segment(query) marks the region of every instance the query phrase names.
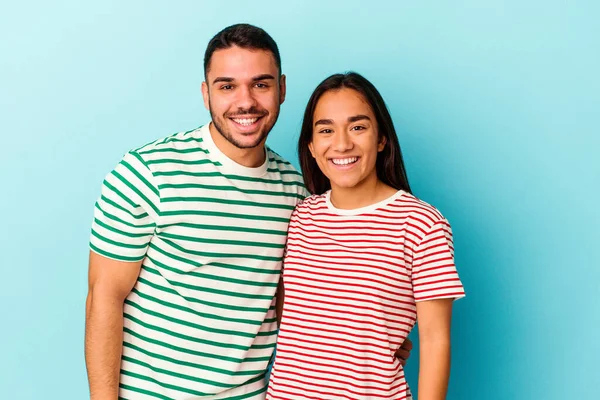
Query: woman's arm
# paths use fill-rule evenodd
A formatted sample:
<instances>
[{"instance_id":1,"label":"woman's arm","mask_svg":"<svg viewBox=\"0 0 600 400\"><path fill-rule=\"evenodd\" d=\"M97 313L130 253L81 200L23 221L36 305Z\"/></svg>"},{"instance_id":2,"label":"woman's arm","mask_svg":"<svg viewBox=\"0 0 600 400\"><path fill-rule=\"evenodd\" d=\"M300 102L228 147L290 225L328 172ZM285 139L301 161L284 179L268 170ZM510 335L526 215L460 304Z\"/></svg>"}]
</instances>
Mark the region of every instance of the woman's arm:
<instances>
[{"instance_id":1,"label":"woman's arm","mask_svg":"<svg viewBox=\"0 0 600 400\"><path fill-rule=\"evenodd\" d=\"M416 302L420 353L420 363L418 389L418 400L445 400L450 372L450 332L453 298Z\"/></svg>"}]
</instances>

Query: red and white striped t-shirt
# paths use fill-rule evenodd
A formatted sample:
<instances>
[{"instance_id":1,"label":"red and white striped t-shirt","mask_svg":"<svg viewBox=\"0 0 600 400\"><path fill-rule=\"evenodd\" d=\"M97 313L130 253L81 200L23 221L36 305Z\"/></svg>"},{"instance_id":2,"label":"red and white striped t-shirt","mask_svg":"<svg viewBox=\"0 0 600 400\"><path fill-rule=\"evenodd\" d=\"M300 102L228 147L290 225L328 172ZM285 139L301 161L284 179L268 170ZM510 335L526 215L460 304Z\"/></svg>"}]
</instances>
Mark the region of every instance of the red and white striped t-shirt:
<instances>
[{"instance_id":1,"label":"red and white striped t-shirt","mask_svg":"<svg viewBox=\"0 0 600 400\"><path fill-rule=\"evenodd\" d=\"M284 267L285 302L277 346L276 358L271 375L267 399L309 399L318 400L341 399L411 399L402 367L394 354L416 323L416 301L464 297L464 291L454 264L452 234L447 220L433 207L400 190L390 198L368 207L352 210L338 210L329 201L329 193L311 196L298 205L291 218Z\"/></svg>"}]
</instances>

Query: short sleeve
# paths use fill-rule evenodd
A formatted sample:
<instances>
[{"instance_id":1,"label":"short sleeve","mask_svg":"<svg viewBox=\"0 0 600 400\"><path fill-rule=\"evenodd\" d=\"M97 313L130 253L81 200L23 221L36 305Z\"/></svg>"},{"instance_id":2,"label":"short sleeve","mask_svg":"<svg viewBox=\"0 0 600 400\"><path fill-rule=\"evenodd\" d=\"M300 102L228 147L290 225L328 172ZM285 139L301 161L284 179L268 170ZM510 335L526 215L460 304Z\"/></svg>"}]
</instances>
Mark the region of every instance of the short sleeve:
<instances>
[{"instance_id":1,"label":"short sleeve","mask_svg":"<svg viewBox=\"0 0 600 400\"><path fill-rule=\"evenodd\" d=\"M126 154L118 165L106 177L103 183L100 197L95 205L90 242L91 250L105 257L121 261L135 262L143 259L155 231L159 210L160 197L158 188L154 181L153 175L141 157L137 153L131 152Z\"/></svg>"},{"instance_id":2,"label":"short sleeve","mask_svg":"<svg viewBox=\"0 0 600 400\"><path fill-rule=\"evenodd\" d=\"M413 252L412 273L412 282L415 301L420 301L447 298L453 298L457 299L465 296L464 289L457 272L454 261L454 252L451 228L447 220L441 219L428 230Z\"/></svg>"}]
</instances>

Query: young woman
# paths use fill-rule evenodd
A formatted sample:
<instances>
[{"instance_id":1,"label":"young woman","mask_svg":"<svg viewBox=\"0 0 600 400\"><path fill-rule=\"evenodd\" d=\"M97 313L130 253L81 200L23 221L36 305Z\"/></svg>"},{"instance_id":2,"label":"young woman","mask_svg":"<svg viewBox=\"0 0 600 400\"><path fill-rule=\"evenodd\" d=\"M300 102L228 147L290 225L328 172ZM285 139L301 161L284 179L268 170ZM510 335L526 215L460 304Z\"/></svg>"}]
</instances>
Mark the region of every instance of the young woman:
<instances>
[{"instance_id":1,"label":"young woman","mask_svg":"<svg viewBox=\"0 0 600 400\"><path fill-rule=\"evenodd\" d=\"M394 354L418 320L419 326L420 362L418 400L441 400L445 398L450 370L450 325L453 300L465 295L454 264L452 236L449 224L439 211L411 194L396 133L390 115L380 94L368 80L356 73L331 75L316 88L306 108L299 143L299 156L306 186L313 195L297 206L290 221L283 276L285 297L277 347L277 353L266 399L412 399L400 362Z\"/></svg>"}]
</instances>

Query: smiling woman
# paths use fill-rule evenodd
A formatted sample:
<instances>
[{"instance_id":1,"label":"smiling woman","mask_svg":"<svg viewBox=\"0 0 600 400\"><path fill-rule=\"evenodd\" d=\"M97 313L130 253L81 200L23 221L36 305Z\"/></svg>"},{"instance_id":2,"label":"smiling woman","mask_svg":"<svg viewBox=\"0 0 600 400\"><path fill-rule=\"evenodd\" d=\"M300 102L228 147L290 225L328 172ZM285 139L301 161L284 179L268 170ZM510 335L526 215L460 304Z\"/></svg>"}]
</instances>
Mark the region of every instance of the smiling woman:
<instances>
[{"instance_id":1,"label":"smiling woman","mask_svg":"<svg viewBox=\"0 0 600 400\"><path fill-rule=\"evenodd\" d=\"M365 137L370 139L369 147L377 151L368 158L376 165L369 182L373 183L373 176L386 185L399 190L411 192L399 143L391 117L383 99L375 87L367 80L355 73L332 75L321 83L312 94L305 111L298 148L300 162L307 187L311 193L323 193L331 188L334 183L326 175L327 168L326 157L320 158L314 150L332 143L334 147L329 149L329 154L346 152L343 147L348 145L347 140L359 140L364 145ZM363 160L363 173L369 169L364 165L370 160ZM333 159L340 157L330 157L333 164ZM337 102L341 102L339 106L335 106Z\"/></svg>"},{"instance_id":2,"label":"smiling woman","mask_svg":"<svg viewBox=\"0 0 600 400\"><path fill-rule=\"evenodd\" d=\"M314 115L315 120L312 140L308 145L309 149L319 168L330 181L334 194L343 198L345 193L348 189L352 191L352 199L359 201L357 194L361 192L373 194L372 189L379 183L375 167L377 156L385 147L386 137L379 135L376 118L371 108L358 91L347 88L325 92L319 100ZM381 194L388 198L395 190L391 186Z\"/></svg>"},{"instance_id":3,"label":"smiling woman","mask_svg":"<svg viewBox=\"0 0 600 400\"><path fill-rule=\"evenodd\" d=\"M313 194L296 207L290 221L283 274L284 300L275 361L267 395L270 400L295 398L412 399L403 368L394 355L418 320L421 353L419 381L419 398L423 400L445 400L450 370L450 324L453 300L465 295L454 264L452 234L449 223L436 208L418 199L411 194L394 126L381 95L369 81L355 73L333 75L321 83L310 98L305 114L299 144L299 153L306 186Z\"/></svg>"}]
</instances>

